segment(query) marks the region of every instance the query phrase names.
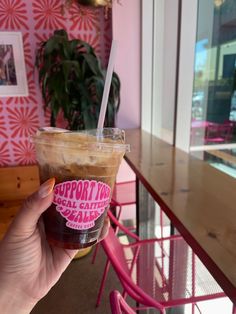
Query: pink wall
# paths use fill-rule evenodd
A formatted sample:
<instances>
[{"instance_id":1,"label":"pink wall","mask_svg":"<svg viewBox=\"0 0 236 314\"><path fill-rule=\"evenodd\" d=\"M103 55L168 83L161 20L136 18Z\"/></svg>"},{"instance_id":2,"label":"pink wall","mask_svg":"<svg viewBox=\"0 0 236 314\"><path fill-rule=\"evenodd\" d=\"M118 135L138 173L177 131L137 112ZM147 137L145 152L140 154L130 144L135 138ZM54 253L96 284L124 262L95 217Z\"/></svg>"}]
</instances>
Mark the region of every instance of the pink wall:
<instances>
[{"instance_id":1,"label":"pink wall","mask_svg":"<svg viewBox=\"0 0 236 314\"><path fill-rule=\"evenodd\" d=\"M23 36L24 51L29 92L29 97L5 97L0 98L0 166L22 165L35 163L35 159L33 146L28 139L31 134L35 133L36 129L41 126L49 125L49 114L44 115L43 104L34 69L35 51L39 42L46 39L52 34L53 30L63 28L67 30L70 36L83 39L90 43L105 63L109 54L111 39L111 17L105 20L103 8L95 9L90 9L83 7L78 8L75 3L66 14L62 15L61 10L61 5L62 1L54 0L0 0L0 27L1 31L20 31Z\"/></svg>"},{"instance_id":2,"label":"pink wall","mask_svg":"<svg viewBox=\"0 0 236 314\"><path fill-rule=\"evenodd\" d=\"M122 0L118 1L113 1L112 22L113 38L118 41L118 48L115 67L115 70L120 77L122 86L121 87L121 102L120 109L118 113L117 126L121 128L135 128L140 127L140 63L141 57L140 53L141 29L141 5L140 0Z\"/></svg>"},{"instance_id":3,"label":"pink wall","mask_svg":"<svg viewBox=\"0 0 236 314\"><path fill-rule=\"evenodd\" d=\"M141 65L140 61L141 59L140 51L141 39L141 4L140 0L122 0L113 2L112 17L112 28L113 38L118 41L118 46L115 66L115 70L118 74L121 80L121 102L117 120L117 126L121 128L135 128L140 127L140 106L141 102L140 91L140 77L141 73L140 69ZM117 176L117 182L128 181L135 180L135 175L125 161L123 160Z\"/></svg>"},{"instance_id":4,"label":"pink wall","mask_svg":"<svg viewBox=\"0 0 236 314\"><path fill-rule=\"evenodd\" d=\"M53 30L63 28L67 30L70 37L80 38L89 42L105 63L109 55L111 39L111 17L105 20L103 9L89 9L82 7L78 7L74 4L66 14L61 15L61 1L55 0L10 0L6 1L0 0L0 26L2 31L20 31L23 37L24 51L29 93L28 97L0 97L0 166L7 166L31 164L36 163L32 144L28 140L29 136L35 132L38 127L49 124L49 114L44 114L42 99L34 69L35 51L39 42L46 39L52 34ZM140 0L122 0L119 5L117 0L113 2L113 36L118 42L118 49L115 68L121 79L121 106L118 114L117 125L122 128L132 128L140 126ZM126 173L126 167L123 172Z\"/></svg>"}]
</instances>

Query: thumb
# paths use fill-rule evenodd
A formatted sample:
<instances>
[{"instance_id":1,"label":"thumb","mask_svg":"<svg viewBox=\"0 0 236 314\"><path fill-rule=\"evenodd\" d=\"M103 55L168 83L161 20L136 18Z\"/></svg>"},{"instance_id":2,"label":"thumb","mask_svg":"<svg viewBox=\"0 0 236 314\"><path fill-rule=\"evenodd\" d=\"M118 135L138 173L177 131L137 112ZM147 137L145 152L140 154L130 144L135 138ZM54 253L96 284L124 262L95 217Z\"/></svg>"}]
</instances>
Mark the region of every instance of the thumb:
<instances>
[{"instance_id":1,"label":"thumb","mask_svg":"<svg viewBox=\"0 0 236 314\"><path fill-rule=\"evenodd\" d=\"M53 193L52 193L55 182L55 178L51 178L42 184L37 191L27 198L19 212L16 216L12 224L15 231L20 231L24 233L33 232L42 213L51 205L53 198Z\"/></svg>"}]
</instances>

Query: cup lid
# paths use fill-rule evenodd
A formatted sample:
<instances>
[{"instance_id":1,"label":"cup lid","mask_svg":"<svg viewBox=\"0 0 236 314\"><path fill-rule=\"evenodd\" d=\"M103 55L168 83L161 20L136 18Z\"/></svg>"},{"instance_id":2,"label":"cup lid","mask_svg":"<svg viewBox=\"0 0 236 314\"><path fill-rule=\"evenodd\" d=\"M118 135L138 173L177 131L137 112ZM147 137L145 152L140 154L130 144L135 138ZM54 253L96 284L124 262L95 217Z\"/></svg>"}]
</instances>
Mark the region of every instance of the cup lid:
<instances>
[{"instance_id":1,"label":"cup lid","mask_svg":"<svg viewBox=\"0 0 236 314\"><path fill-rule=\"evenodd\" d=\"M86 149L99 151L106 152L123 152L125 153L130 151L130 145L125 143L125 133L123 130L116 128L112 128L96 129L77 131L72 131L64 129L51 127L43 127L38 130L35 135L31 136L31 141L36 145L45 145L65 147L69 147L72 149Z\"/></svg>"}]
</instances>

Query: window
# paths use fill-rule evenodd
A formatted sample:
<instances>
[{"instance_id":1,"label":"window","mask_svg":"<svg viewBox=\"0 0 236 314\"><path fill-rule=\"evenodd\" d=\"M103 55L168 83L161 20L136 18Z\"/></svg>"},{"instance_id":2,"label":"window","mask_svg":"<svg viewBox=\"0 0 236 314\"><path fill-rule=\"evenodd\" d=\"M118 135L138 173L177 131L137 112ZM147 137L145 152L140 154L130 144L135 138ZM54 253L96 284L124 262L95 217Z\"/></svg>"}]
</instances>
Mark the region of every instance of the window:
<instances>
[{"instance_id":1,"label":"window","mask_svg":"<svg viewBox=\"0 0 236 314\"><path fill-rule=\"evenodd\" d=\"M152 0L142 1L143 22L142 35L143 42L142 55L142 128L183 150L209 162L214 166L231 175L236 176L236 68L236 2L232 0Z\"/></svg>"},{"instance_id":2,"label":"window","mask_svg":"<svg viewBox=\"0 0 236 314\"><path fill-rule=\"evenodd\" d=\"M192 99L191 122L190 145L190 151L195 154L202 157L211 164L221 170L235 177L236 177L236 2L232 0L210 1L198 0L198 11L196 37L194 71L194 79Z\"/></svg>"}]
</instances>

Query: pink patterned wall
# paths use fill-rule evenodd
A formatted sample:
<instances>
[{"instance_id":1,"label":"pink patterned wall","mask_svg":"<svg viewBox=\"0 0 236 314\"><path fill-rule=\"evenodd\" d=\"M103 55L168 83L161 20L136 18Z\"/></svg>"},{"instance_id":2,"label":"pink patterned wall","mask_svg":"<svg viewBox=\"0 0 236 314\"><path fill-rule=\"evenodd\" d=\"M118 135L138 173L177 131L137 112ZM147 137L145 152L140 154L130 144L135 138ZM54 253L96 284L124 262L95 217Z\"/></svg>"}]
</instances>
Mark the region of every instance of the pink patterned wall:
<instances>
[{"instance_id":1,"label":"pink patterned wall","mask_svg":"<svg viewBox=\"0 0 236 314\"><path fill-rule=\"evenodd\" d=\"M66 29L71 38L79 38L86 41L91 44L104 63L108 58L111 42L111 20L110 16L105 20L103 8L92 9L83 7L73 4L63 15L61 9L61 3L66 2L63 0L0 0L0 31L18 31L22 32L24 48L24 52L29 93L29 97L8 97L0 98L0 166L26 165L35 163L35 158L33 146L29 141L29 136L35 133L38 127L42 126L49 125L49 113L45 114L43 108L43 103L34 68L35 52L39 42L46 39L52 34L55 29Z\"/></svg>"}]
</instances>

